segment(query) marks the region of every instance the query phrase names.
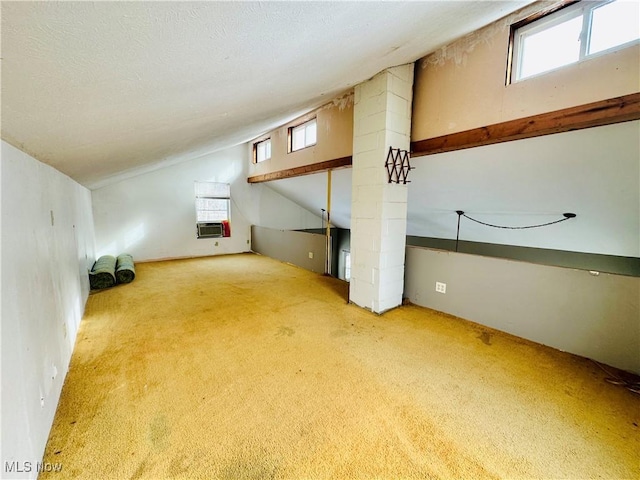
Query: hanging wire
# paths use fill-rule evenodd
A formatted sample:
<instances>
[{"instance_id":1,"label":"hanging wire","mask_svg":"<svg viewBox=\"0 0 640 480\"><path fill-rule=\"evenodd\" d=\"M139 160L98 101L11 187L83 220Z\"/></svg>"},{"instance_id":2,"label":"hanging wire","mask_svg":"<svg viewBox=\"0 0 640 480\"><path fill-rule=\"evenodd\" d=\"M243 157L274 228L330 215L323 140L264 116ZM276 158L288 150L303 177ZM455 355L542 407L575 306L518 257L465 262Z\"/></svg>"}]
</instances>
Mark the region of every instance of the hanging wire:
<instances>
[{"instance_id":1,"label":"hanging wire","mask_svg":"<svg viewBox=\"0 0 640 480\"><path fill-rule=\"evenodd\" d=\"M572 218L576 217L576 213L563 213L563 218L554 221L541 224L532 225L526 226L503 226L486 223L468 216L465 212L461 210L457 210L456 212L458 216L457 228L456 241L455 251L458 252L459 239L460 229L460 220L462 216L476 223L495 228L506 229L524 229L537 228L551 225L563 222Z\"/></svg>"},{"instance_id":2,"label":"hanging wire","mask_svg":"<svg viewBox=\"0 0 640 480\"><path fill-rule=\"evenodd\" d=\"M524 229L537 228L551 225L563 222L572 218L576 218L576 214L572 213L564 213L563 216L564 218L550 222L539 224L524 226L506 226L496 225L480 221L471 217L467 215L462 211L455 211L459 216L463 216L468 219L474 222L487 226L495 228L508 229Z\"/></svg>"}]
</instances>

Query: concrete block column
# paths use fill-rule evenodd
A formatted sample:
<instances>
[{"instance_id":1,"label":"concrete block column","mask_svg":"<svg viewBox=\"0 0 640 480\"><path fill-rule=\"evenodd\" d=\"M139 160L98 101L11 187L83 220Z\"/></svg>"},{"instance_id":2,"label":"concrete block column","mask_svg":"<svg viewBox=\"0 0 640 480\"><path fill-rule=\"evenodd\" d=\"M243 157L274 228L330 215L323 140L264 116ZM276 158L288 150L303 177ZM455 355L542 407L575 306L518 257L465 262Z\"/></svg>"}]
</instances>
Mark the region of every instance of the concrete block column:
<instances>
[{"instance_id":1,"label":"concrete block column","mask_svg":"<svg viewBox=\"0 0 640 480\"><path fill-rule=\"evenodd\" d=\"M389 183L385 163L390 147L409 150L413 77L413 63L385 70L366 82L355 87L352 181L351 260L350 302L379 313L401 305L404 283L404 269L407 215L407 185Z\"/></svg>"}]
</instances>

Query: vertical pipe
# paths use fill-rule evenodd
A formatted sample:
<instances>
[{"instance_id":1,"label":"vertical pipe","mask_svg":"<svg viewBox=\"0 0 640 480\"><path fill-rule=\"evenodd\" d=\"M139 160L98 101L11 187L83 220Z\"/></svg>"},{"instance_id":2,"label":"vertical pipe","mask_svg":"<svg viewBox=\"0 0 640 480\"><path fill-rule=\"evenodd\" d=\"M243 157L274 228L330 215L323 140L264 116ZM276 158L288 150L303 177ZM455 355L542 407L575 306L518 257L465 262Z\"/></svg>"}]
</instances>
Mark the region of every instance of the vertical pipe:
<instances>
[{"instance_id":1,"label":"vertical pipe","mask_svg":"<svg viewBox=\"0 0 640 480\"><path fill-rule=\"evenodd\" d=\"M330 226L330 214L331 206L332 170L327 170L327 201L326 199L327 206L326 210L327 212L326 235L326 254L325 273L329 275L331 274L331 249Z\"/></svg>"},{"instance_id":2,"label":"vertical pipe","mask_svg":"<svg viewBox=\"0 0 640 480\"><path fill-rule=\"evenodd\" d=\"M455 251L458 252L459 235L460 227L460 221L461 217L464 213L464 211L457 210L456 212L458 216L457 227L456 242L455 247Z\"/></svg>"}]
</instances>

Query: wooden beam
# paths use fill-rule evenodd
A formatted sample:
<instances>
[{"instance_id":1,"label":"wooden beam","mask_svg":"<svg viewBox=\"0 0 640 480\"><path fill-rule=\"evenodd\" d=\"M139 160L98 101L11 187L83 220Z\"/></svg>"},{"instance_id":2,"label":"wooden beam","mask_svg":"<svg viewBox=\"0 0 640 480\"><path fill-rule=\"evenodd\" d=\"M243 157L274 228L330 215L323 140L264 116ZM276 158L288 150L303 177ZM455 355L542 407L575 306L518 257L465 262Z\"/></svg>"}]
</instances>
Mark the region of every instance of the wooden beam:
<instances>
[{"instance_id":1,"label":"wooden beam","mask_svg":"<svg viewBox=\"0 0 640 480\"><path fill-rule=\"evenodd\" d=\"M640 119L640 92L627 95L551 112L532 116L423 140L411 142L411 153L412 157L428 155L516 140L611 124Z\"/></svg>"},{"instance_id":2,"label":"wooden beam","mask_svg":"<svg viewBox=\"0 0 640 480\"><path fill-rule=\"evenodd\" d=\"M352 157L348 156L308 165L287 169L265 174L248 177L247 181L250 183L259 183L274 180L282 179L311 174L337 168L347 167L352 165Z\"/></svg>"}]
</instances>

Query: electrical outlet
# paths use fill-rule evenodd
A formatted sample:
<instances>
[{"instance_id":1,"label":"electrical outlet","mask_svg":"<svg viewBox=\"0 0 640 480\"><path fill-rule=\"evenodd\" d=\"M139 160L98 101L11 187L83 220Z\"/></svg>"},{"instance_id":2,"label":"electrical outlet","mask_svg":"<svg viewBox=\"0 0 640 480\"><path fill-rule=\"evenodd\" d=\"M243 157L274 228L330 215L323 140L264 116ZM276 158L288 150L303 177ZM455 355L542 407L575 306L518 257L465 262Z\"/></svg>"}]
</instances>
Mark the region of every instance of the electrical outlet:
<instances>
[{"instance_id":1,"label":"electrical outlet","mask_svg":"<svg viewBox=\"0 0 640 480\"><path fill-rule=\"evenodd\" d=\"M309 252L308 255L309 259L313 259L314 255L313 256L313 252Z\"/></svg>"},{"instance_id":2,"label":"electrical outlet","mask_svg":"<svg viewBox=\"0 0 640 480\"><path fill-rule=\"evenodd\" d=\"M218 246L219 244L219 243L217 240L215 243L215 246Z\"/></svg>"},{"instance_id":3,"label":"electrical outlet","mask_svg":"<svg viewBox=\"0 0 640 480\"><path fill-rule=\"evenodd\" d=\"M438 282L435 283L435 288L436 292L443 293L441 294L446 294L446 283Z\"/></svg>"}]
</instances>

